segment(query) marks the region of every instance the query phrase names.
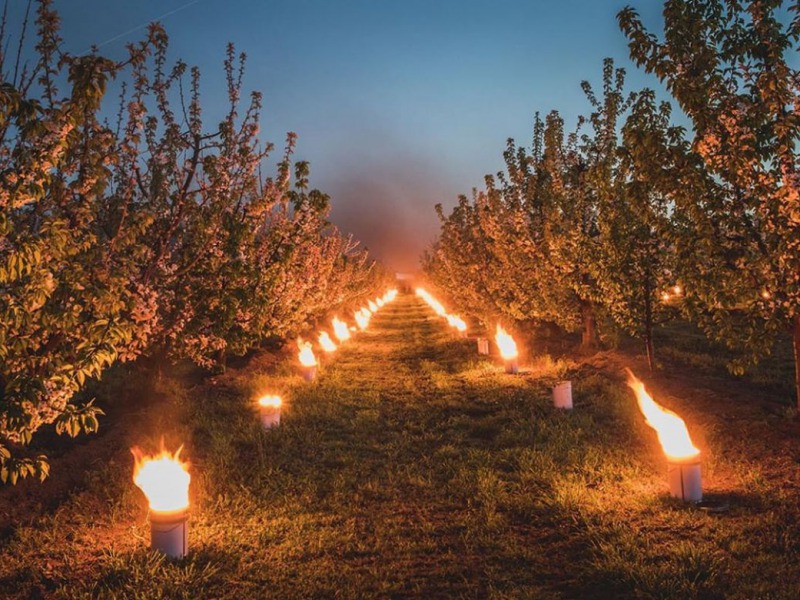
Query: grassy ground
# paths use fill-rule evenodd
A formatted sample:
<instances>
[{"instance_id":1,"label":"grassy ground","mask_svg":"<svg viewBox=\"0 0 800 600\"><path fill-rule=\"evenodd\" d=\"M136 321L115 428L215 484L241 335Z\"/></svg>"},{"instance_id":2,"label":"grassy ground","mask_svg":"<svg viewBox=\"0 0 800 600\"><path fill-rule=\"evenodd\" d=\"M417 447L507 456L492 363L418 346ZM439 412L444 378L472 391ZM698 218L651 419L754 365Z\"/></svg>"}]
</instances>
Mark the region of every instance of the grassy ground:
<instances>
[{"instance_id":1,"label":"grassy ground","mask_svg":"<svg viewBox=\"0 0 800 600\"><path fill-rule=\"evenodd\" d=\"M519 376L504 375L493 358L477 358L473 342L457 339L414 297L402 296L376 316L370 329L346 345L311 384L301 381L287 361L266 353L212 380L191 383L177 376L160 384L161 401L125 415L94 456L87 450L81 481L69 494L50 495L35 485L0 492L0 507L26 495L27 515L0 531L0 596L14 598L379 598L799 598L800 590L800 504L798 468L800 441L796 419L751 384L677 368L655 378L644 377L640 361L611 351L580 362L529 355ZM193 468L190 557L173 563L149 551L145 502L131 482L131 443L154 447L163 433L172 447L183 440ZM636 366L656 397L683 415L704 455L704 489L731 505L726 513L712 515L667 498L664 458L620 377L622 364ZM269 389L281 390L288 400L280 429L262 432L253 408L254 397ZM551 408L549 385L565 373L572 377L576 409L564 414ZM50 498L39 506L31 499Z\"/></svg>"}]
</instances>

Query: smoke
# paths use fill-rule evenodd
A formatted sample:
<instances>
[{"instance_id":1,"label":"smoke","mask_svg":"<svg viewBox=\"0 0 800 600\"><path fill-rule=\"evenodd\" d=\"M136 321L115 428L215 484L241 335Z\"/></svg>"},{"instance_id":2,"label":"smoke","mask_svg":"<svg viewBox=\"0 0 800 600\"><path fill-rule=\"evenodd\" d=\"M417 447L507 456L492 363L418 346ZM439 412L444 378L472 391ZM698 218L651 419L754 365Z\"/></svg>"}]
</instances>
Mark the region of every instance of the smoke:
<instances>
[{"instance_id":1,"label":"smoke","mask_svg":"<svg viewBox=\"0 0 800 600\"><path fill-rule=\"evenodd\" d=\"M351 233L369 249L371 254L396 272L413 272L419 268L419 258L423 251L437 236L439 222L434 210L435 203L452 204L458 189L443 173L443 169L408 152L396 150L388 154L384 147L382 157L361 157L356 162L351 155L349 164L338 164L337 175L326 182L324 190L332 196L331 220L343 231Z\"/></svg>"}]
</instances>

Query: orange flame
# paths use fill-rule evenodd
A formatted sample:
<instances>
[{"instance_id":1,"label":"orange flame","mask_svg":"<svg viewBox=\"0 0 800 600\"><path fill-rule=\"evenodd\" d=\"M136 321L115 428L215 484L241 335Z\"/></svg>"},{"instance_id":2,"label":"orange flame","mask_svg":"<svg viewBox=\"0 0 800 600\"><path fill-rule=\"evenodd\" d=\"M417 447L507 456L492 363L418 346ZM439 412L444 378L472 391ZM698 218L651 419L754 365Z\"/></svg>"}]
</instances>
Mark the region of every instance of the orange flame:
<instances>
[{"instance_id":1,"label":"orange flame","mask_svg":"<svg viewBox=\"0 0 800 600\"><path fill-rule=\"evenodd\" d=\"M131 449L135 461L133 475L133 481L144 493L148 500L150 510L158 512L172 512L184 510L189 506L188 490L191 477L188 471L188 463L181 461L179 457L183 445L173 454L164 449L162 439L162 449L157 455L145 455L138 446Z\"/></svg>"},{"instance_id":2,"label":"orange flame","mask_svg":"<svg viewBox=\"0 0 800 600\"><path fill-rule=\"evenodd\" d=\"M385 302L384 298L382 297L380 297L376 299L375 302L379 308L384 306Z\"/></svg>"},{"instance_id":3,"label":"orange flame","mask_svg":"<svg viewBox=\"0 0 800 600\"><path fill-rule=\"evenodd\" d=\"M261 397L258 401L259 406L265 408L279 408L282 404L282 400L280 396L274 395L266 395Z\"/></svg>"},{"instance_id":4,"label":"orange flame","mask_svg":"<svg viewBox=\"0 0 800 600\"><path fill-rule=\"evenodd\" d=\"M467 329L467 326L464 320L457 316L448 314L446 318L447 318L449 324L460 332L464 333Z\"/></svg>"},{"instance_id":5,"label":"orange flame","mask_svg":"<svg viewBox=\"0 0 800 600\"><path fill-rule=\"evenodd\" d=\"M318 337L318 341L322 349L326 352L332 352L336 351L337 347L331 338L327 331L321 331Z\"/></svg>"},{"instance_id":6,"label":"orange flame","mask_svg":"<svg viewBox=\"0 0 800 600\"><path fill-rule=\"evenodd\" d=\"M297 343L299 350L298 357L302 366L307 367L312 367L317 365L317 361L312 348L311 343L298 338Z\"/></svg>"},{"instance_id":7,"label":"orange flame","mask_svg":"<svg viewBox=\"0 0 800 600\"><path fill-rule=\"evenodd\" d=\"M369 323L370 317L370 312L366 309L360 309L354 313L354 317L359 328L362 330L366 329Z\"/></svg>"},{"instance_id":8,"label":"orange flame","mask_svg":"<svg viewBox=\"0 0 800 600\"><path fill-rule=\"evenodd\" d=\"M428 305L435 311L437 315L445 317L447 313L443 305L439 302L428 292L422 288L416 288L416 294L425 300Z\"/></svg>"},{"instance_id":9,"label":"orange flame","mask_svg":"<svg viewBox=\"0 0 800 600\"><path fill-rule=\"evenodd\" d=\"M669 458L676 460L684 460L696 457L701 451L693 445L684 420L673 412L663 407L653 400L646 390L643 383L636 377L630 369L626 368L628 376L627 384L635 393L639 407L648 425L655 430L665 455Z\"/></svg>"},{"instance_id":10,"label":"orange flame","mask_svg":"<svg viewBox=\"0 0 800 600\"><path fill-rule=\"evenodd\" d=\"M349 329L347 324L336 317L333 317L332 324L336 338L341 342L348 340L351 336Z\"/></svg>"},{"instance_id":11,"label":"orange flame","mask_svg":"<svg viewBox=\"0 0 800 600\"><path fill-rule=\"evenodd\" d=\"M496 332L495 339L501 355L503 359L508 360L516 358L518 355L518 351L517 346L513 338L499 323L496 328Z\"/></svg>"},{"instance_id":12,"label":"orange flame","mask_svg":"<svg viewBox=\"0 0 800 600\"><path fill-rule=\"evenodd\" d=\"M371 301L368 301L368 305L369 309L372 313L377 312L378 308L376 304L373 300L369 300Z\"/></svg>"},{"instance_id":13,"label":"orange flame","mask_svg":"<svg viewBox=\"0 0 800 600\"><path fill-rule=\"evenodd\" d=\"M396 297L398 293L398 289L392 289L388 291L387 291L383 298L384 302L387 303L393 301Z\"/></svg>"}]
</instances>

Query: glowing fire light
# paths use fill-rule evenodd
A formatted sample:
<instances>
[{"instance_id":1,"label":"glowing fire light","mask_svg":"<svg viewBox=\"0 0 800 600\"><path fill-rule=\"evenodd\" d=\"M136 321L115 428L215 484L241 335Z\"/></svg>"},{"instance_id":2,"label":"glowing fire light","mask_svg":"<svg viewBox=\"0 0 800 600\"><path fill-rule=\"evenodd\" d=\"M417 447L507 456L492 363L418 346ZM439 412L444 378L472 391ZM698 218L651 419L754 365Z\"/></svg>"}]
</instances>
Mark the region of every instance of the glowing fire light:
<instances>
[{"instance_id":1,"label":"glowing fire light","mask_svg":"<svg viewBox=\"0 0 800 600\"><path fill-rule=\"evenodd\" d=\"M317 365L317 361L310 342L306 342L298 338L297 343L299 350L298 357L302 366L307 367L313 367Z\"/></svg>"},{"instance_id":2,"label":"glowing fire light","mask_svg":"<svg viewBox=\"0 0 800 600\"><path fill-rule=\"evenodd\" d=\"M466 332L467 328L466 322L458 316L448 314L446 318L450 326L454 327L456 329L461 333Z\"/></svg>"},{"instance_id":3,"label":"glowing fire light","mask_svg":"<svg viewBox=\"0 0 800 600\"><path fill-rule=\"evenodd\" d=\"M437 315L444 317L448 314L447 313L443 305L439 302L428 292L422 288L417 288L415 293L419 296L435 311Z\"/></svg>"},{"instance_id":4,"label":"glowing fire light","mask_svg":"<svg viewBox=\"0 0 800 600\"><path fill-rule=\"evenodd\" d=\"M274 395L266 395L261 397L258 401L259 406L263 408L280 408L282 404L282 400L280 396Z\"/></svg>"},{"instance_id":5,"label":"glowing fire light","mask_svg":"<svg viewBox=\"0 0 800 600\"><path fill-rule=\"evenodd\" d=\"M398 293L398 289L392 289L388 291L387 291L383 298L384 302L387 303L393 301L396 297Z\"/></svg>"},{"instance_id":6,"label":"glowing fire light","mask_svg":"<svg viewBox=\"0 0 800 600\"><path fill-rule=\"evenodd\" d=\"M327 331L321 331L318 337L318 341L321 347L324 351L329 353L336 351L337 347L331 338Z\"/></svg>"},{"instance_id":7,"label":"glowing fire light","mask_svg":"<svg viewBox=\"0 0 800 600\"><path fill-rule=\"evenodd\" d=\"M359 328L362 330L366 329L369 323L370 317L370 312L365 309L360 309L354 313L354 317Z\"/></svg>"},{"instance_id":8,"label":"glowing fire light","mask_svg":"<svg viewBox=\"0 0 800 600\"><path fill-rule=\"evenodd\" d=\"M378 307L374 301L372 300L371 299L368 303L369 310L373 313L378 311Z\"/></svg>"},{"instance_id":9,"label":"glowing fire light","mask_svg":"<svg viewBox=\"0 0 800 600\"><path fill-rule=\"evenodd\" d=\"M679 285L674 285L672 289L673 293L677 296L680 296L683 292L682 287Z\"/></svg>"},{"instance_id":10,"label":"glowing fire light","mask_svg":"<svg viewBox=\"0 0 800 600\"><path fill-rule=\"evenodd\" d=\"M628 376L627 384L635 393L639 407L648 425L655 430L665 455L669 458L675 460L686 460L694 458L700 454L700 450L695 447L690 437L685 423L680 416L656 403L645 389L644 384L635 376L631 370L626 368Z\"/></svg>"},{"instance_id":11,"label":"glowing fire light","mask_svg":"<svg viewBox=\"0 0 800 600\"><path fill-rule=\"evenodd\" d=\"M496 328L496 332L495 339L501 355L504 360L510 360L516 358L518 355L517 345L512 337L499 323Z\"/></svg>"},{"instance_id":12,"label":"glowing fire light","mask_svg":"<svg viewBox=\"0 0 800 600\"><path fill-rule=\"evenodd\" d=\"M336 338L341 342L348 340L351 336L348 325L344 322L335 317L332 319L332 324Z\"/></svg>"},{"instance_id":13,"label":"glowing fire light","mask_svg":"<svg viewBox=\"0 0 800 600\"><path fill-rule=\"evenodd\" d=\"M187 509L189 505L188 489L191 477L188 471L188 463L182 462L179 458L183 445L174 453L169 452L162 447L161 451L155 455L145 455L138 446L131 449L135 459L133 478L134 483L142 490L147 498L151 511L162 513L167 513L181 511Z\"/></svg>"},{"instance_id":14,"label":"glowing fire light","mask_svg":"<svg viewBox=\"0 0 800 600\"><path fill-rule=\"evenodd\" d=\"M385 302L383 298L381 297L380 297L376 299L375 302L379 308L384 306Z\"/></svg>"}]
</instances>

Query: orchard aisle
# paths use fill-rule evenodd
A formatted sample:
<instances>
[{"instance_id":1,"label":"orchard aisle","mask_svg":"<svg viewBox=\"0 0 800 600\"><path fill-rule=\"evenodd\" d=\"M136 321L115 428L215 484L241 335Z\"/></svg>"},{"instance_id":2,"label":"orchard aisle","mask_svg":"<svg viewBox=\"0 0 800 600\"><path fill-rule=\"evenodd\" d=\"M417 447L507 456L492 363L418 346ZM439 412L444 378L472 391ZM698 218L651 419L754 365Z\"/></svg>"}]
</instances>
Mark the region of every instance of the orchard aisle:
<instances>
[{"instance_id":1,"label":"orchard aisle","mask_svg":"<svg viewBox=\"0 0 800 600\"><path fill-rule=\"evenodd\" d=\"M731 497L732 511L717 517L667 498L663 455L625 385L598 359L571 367L576 410L563 414L552 407L549 385L565 366L541 357L522 361L520 375L506 375L496 358L477 356L474 341L457 339L450 328L416 297L406 293L379 311L366 331L357 334L320 368L317 381L308 384L298 374L295 349L261 353L232 365L226 373L204 380L178 369L162 382L152 403L116 422L117 433L82 451L83 484L50 502L29 484L28 518L0 532L0 597L5 598L398 598L601 598L800 597L794 566L800 493L794 457L800 452L796 435L776 436L776 425L754 423L751 436L741 436L743 421L730 422L704 398L690 418L708 454L703 482ZM149 532L144 499L131 480L131 444L156 445L163 434L172 449L185 442L184 455L191 462L189 556L173 563L148 550ZM280 427L264 432L255 410L255 398L267 391L280 391L286 398ZM748 459L758 439L771 447L780 439L782 463Z\"/></svg>"},{"instance_id":2,"label":"orchard aisle","mask_svg":"<svg viewBox=\"0 0 800 600\"><path fill-rule=\"evenodd\" d=\"M306 483L305 518L312 519L306 528L316 549L302 566L294 565L317 594L338 590L345 596L391 594L430 597L487 596L492 591L525 591L539 598L568 584L569 577L547 554L557 547L562 551L570 544L558 531L564 523L532 515L537 489L519 480L519 469L532 467L538 453L531 449L531 386L523 379L506 376L491 361L478 361L474 341L461 340L414 295L404 294L377 314L366 331L344 344L315 384L299 388L286 416L285 429L278 436L297 436L291 449L282 446L280 453L302 472L299 480ZM293 582L287 579L283 589L289 594Z\"/></svg>"}]
</instances>

